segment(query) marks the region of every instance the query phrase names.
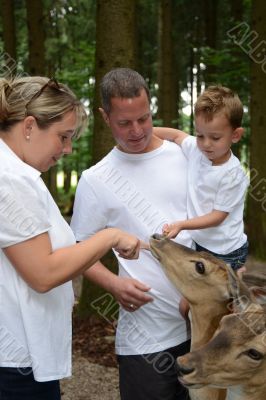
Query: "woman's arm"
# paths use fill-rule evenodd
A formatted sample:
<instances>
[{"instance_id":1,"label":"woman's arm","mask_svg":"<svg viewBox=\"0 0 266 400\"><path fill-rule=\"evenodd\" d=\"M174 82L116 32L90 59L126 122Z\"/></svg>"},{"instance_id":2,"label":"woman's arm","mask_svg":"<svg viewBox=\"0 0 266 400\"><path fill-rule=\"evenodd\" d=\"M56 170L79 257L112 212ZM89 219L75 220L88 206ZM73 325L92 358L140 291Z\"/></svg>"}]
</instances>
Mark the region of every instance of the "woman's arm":
<instances>
[{"instance_id":1,"label":"woman's arm","mask_svg":"<svg viewBox=\"0 0 266 400\"><path fill-rule=\"evenodd\" d=\"M115 228L110 228L100 231L90 238L74 245L53 251L48 233L41 234L33 238L3 249L4 252L16 270L29 285L35 290L39 292L46 292L53 288L70 280L82 273L102 257L110 248L115 248L122 257L127 258L137 258L139 253L140 241L135 237Z\"/></svg>"},{"instance_id":2,"label":"woman's arm","mask_svg":"<svg viewBox=\"0 0 266 400\"><path fill-rule=\"evenodd\" d=\"M213 210L213 211L205 215L182 221L178 221L171 224L166 224L163 228L163 232L167 237L172 238L176 237L178 233L182 230L188 230L203 229L216 226L220 224L224 221L228 214L229 213L217 210Z\"/></svg>"},{"instance_id":3,"label":"woman's arm","mask_svg":"<svg viewBox=\"0 0 266 400\"><path fill-rule=\"evenodd\" d=\"M173 141L179 145L181 144L184 139L188 136L188 134L180 130L172 128L156 127L154 127L153 130L154 135L155 135L162 139L167 140Z\"/></svg>"}]
</instances>

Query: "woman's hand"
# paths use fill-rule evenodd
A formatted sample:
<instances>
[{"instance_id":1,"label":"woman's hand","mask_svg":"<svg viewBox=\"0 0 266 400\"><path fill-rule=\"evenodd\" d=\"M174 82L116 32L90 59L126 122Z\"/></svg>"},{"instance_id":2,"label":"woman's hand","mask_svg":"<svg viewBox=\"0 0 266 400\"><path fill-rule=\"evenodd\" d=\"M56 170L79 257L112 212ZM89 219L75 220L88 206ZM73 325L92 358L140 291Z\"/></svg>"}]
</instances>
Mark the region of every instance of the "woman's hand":
<instances>
[{"instance_id":1,"label":"woman's hand","mask_svg":"<svg viewBox=\"0 0 266 400\"><path fill-rule=\"evenodd\" d=\"M119 256L124 258L127 259L137 259L139 256L140 244L140 240L136 237L120 230L117 230L117 235L116 242L117 242L114 246L115 251L117 251Z\"/></svg>"}]
</instances>

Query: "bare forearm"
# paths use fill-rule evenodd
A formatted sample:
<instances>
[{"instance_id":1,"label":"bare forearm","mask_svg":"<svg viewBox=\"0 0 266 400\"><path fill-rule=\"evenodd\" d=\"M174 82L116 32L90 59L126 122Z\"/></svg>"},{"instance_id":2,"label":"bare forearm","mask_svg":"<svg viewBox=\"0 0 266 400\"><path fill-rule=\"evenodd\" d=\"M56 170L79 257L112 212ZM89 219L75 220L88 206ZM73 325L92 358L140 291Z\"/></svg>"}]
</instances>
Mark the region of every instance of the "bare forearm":
<instances>
[{"instance_id":1,"label":"bare forearm","mask_svg":"<svg viewBox=\"0 0 266 400\"><path fill-rule=\"evenodd\" d=\"M186 136L188 136L186 133L180 130L172 128L154 127L153 129L153 133L157 136L162 139L173 141L174 141L178 144L182 144L181 143Z\"/></svg>"},{"instance_id":2,"label":"bare forearm","mask_svg":"<svg viewBox=\"0 0 266 400\"><path fill-rule=\"evenodd\" d=\"M117 279L117 275L112 272L108 269L99 261L98 261L84 272L83 275L86 278L105 289L106 291L111 292L112 292L112 288L115 280Z\"/></svg>"},{"instance_id":3,"label":"bare forearm","mask_svg":"<svg viewBox=\"0 0 266 400\"><path fill-rule=\"evenodd\" d=\"M35 237L29 240L10 247L5 249L5 253L11 262L26 282L34 289L40 292L45 292L67 281L84 272L90 266L94 264L109 250L113 247L118 251L121 249L126 252L126 258L136 258L138 255L139 245L139 241L134 237L114 228L110 228L97 233L89 239L74 245L53 251L49 237L47 233Z\"/></svg>"},{"instance_id":4,"label":"bare forearm","mask_svg":"<svg viewBox=\"0 0 266 400\"><path fill-rule=\"evenodd\" d=\"M112 230L111 235L109 230L106 229L97 233L97 234L90 238L70 247L57 250L51 254L51 272L53 275L55 282L59 282L60 280L64 281L71 277L71 279L87 270L90 266L94 265L107 251L116 246L116 231ZM72 271L74 267L75 271Z\"/></svg>"},{"instance_id":5,"label":"bare forearm","mask_svg":"<svg viewBox=\"0 0 266 400\"><path fill-rule=\"evenodd\" d=\"M182 229L191 230L197 229L201 229L218 226L218 225L222 223L226 217L227 217L228 213L214 210L210 213L199 217L195 217L195 218L182 221Z\"/></svg>"}]
</instances>

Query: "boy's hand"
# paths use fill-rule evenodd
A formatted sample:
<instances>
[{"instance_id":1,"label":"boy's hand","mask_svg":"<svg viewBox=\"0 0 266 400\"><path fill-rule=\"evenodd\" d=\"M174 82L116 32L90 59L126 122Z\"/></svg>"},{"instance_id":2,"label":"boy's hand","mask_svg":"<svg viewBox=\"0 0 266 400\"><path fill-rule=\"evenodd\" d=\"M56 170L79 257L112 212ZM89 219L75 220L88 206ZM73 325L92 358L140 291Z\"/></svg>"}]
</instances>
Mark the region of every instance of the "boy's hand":
<instances>
[{"instance_id":1,"label":"boy's hand","mask_svg":"<svg viewBox=\"0 0 266 400\"><path fill-rule=\"evenodd\" d=\"M165 224L162 229L163 234L169 238L175 238L182 229L183 229L182 224L181 222L177 221L177 222L170 224Z\"/></svg>"}]
</instances>

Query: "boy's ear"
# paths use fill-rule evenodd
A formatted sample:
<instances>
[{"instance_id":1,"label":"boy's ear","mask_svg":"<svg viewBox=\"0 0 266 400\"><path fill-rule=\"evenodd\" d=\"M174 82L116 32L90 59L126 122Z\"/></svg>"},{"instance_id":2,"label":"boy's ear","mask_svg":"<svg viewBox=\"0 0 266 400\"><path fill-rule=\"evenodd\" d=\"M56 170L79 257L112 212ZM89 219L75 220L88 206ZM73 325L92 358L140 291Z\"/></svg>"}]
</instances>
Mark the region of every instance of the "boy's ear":
<instances>
[{"instance_id":1,"label":"boy's ear","mask_svg":"<svg viewBox=\"0 0 266 400\"><path fill-rule=\"evenodd\" d=\"M239 142L242 137L244 132L244 128L240 127L236 128L233 132L232 137L232 143L236 143Z\"/></svg>"},{"instance_id":2,"label":"boy's ear","mask_svg":"<svg viewBox=\"0 0 266 400\"><path fill-rule=\"evenodd\" d=\"M109 126L109 119L108 115L104 110L103 108L99 108L99 110L105 123Z\"/></svg>"}]
</instances>

